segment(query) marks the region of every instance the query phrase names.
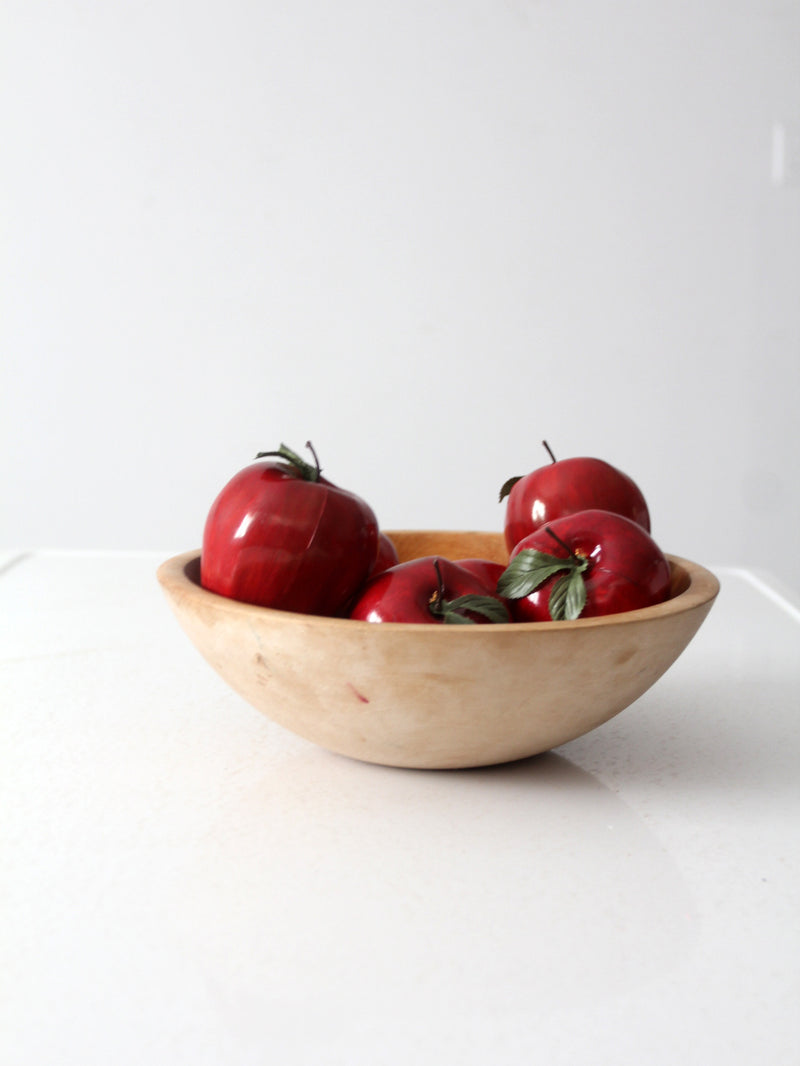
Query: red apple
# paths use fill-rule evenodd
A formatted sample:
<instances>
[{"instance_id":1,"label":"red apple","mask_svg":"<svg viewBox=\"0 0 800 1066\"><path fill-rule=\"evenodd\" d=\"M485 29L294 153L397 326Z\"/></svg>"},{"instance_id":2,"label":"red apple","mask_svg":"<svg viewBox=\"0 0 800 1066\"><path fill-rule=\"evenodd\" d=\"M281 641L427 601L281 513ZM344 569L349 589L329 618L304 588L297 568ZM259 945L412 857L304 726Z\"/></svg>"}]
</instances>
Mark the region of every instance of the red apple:
<instances>
[{"instance_id":1,"label":"red apple","mask_svg":"<svg viewBox=\"0 0 800 1066\"><path fill-rule=\"evenodd\" d=\"M648 508L641 490L629 476L603 460L589 457L578 457L556 460L547 444L543 443L551 457L551 462L523 476L509 479L500 490L500 500L507 498L504 532L509 553L526 535L559 518L585 510L600 509L622 515L637 523L649 533L651 528Z\"/></svg>"},{"instance_id":2,"label":"red apple","mask_svg":"<svg viewBox=\"0 0 800 1066\"><path fill-rule=\"evenodd\" d=\"M378 551L376 559L370 572L370 577L374 576L393 566L398 564L399 559L395 545L388 536L384 532L380 532L378 539Z\"/></svg>"},{"instance_id":3,"label":"red apple","mask_svg":"<svg viewBox=\"0 0 800 1066\"><path fill-rule=\"evenodd\" d=\"M350 618L370 622L436 623L441 624L468 624L512 621L507 608L492 586L458 564L440 557L428 556L398 564L370 579L350 610Z\"/></svg>"},{"instance_id":4,"label":"red apple","mask_svg":"<svg viewBox=\"0 0 800 1066\"><path fill-rule=\"evenodd\" d=\"M651 536L637 523L626 517L600 510L587 510L555 520L525 537L512 550L510 561L498 585L498 592L508 599L515 621L554 621L599 616L642 608L664 601L670 593L670 568L667 560Z\"/></svg>"},{"instance_id":5,"label":"red apple","mask_svg":"<svg viewBox=\"0 0 800 1066\"><path fill-rule=\"evenodd\" d=\"M503 564L497 563L481 558L473 558L471 559L462 559L456 560L458 566L472 573L483 581L492 591L496 590L497 583L505 568Z\"/></svg>"}]
</instances>

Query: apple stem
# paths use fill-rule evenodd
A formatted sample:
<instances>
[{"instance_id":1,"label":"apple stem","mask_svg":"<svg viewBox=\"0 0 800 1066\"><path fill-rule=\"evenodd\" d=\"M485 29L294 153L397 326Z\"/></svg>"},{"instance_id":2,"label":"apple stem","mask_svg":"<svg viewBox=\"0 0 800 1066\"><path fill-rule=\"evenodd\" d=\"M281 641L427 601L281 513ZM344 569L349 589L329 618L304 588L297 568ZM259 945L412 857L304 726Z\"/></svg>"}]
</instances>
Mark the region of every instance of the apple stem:
<instances>
[{"instance_id":1,"label":"apple stem","mask_svg":"<svg viewBox=\"0 0 800 1066\"><path fill-rule=\"evenodd\" d=\"M313 457L316 469L316 475L313 480L318 482L321 472L321 466L315 448L309 439L305 445L309 450Z\"/></svg>"},{"instance_id":2,"label":"apple stem","mask_svg":"<svg viewBox=\"0 0 800 1066\"><path fill-rule=\"evenodd\" d=\"M437 589L433 594L430 600L430 606L434 613L441 607L444 599L444 582L442 577L439 559L435 558L433 561L433 566L435 570L437 578Z\"/></svg>"},{"instance_id":3,"label":"apple stem","mask_svg":"<svg viewBox=\"0 0 800 1066\"><path fill-rule=\"evenodd\" d=\"M505 604L495 596L469 593L450 600L445 599L445 585L438 558L433 558L433 564L437 578L437 589L429 596L428 607L431 614L436 620L446 624L476 624L473 615L479 614L485 621L495 623L512 621L509 612Z\"/></svg>"},{"instance_id":4,"label":"apple stem","mask_svg":"<svg viewBox=\"0 0 800 1066\"><path fill-rule=\"evenodd\" d=\"M547 525L544 530L550 535L550 537L554 540L567 552L569 557L576 560L578 558L573 550Z\"/></svg>"},{"instance_id":5,"label":"apple stem","mask_svg":"<svg viewBox=\"0 0 800 1066\"><path fill-rule=\"evenodd\" d=\"M550 457L552 463L556 463L556 458L547 441L545 440L541 442Z\"/></svg>"}]
</instances>

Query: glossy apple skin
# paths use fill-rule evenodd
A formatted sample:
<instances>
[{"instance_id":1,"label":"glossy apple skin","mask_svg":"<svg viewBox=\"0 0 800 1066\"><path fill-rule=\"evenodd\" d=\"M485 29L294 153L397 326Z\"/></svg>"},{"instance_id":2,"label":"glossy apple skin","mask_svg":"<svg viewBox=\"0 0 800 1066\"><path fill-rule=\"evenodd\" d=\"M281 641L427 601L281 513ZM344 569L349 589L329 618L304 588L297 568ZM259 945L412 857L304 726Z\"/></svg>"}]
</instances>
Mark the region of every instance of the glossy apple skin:
<instances>
[{"instance_id":1,"label":"glossy apple skin","mask_svg":"<svg viewBox=\"0 0 800 1066\"><path fill-rule=\"evenodd\" d=\"M637 523L623 516L600 510L589 510L552 521L547 525L573 552L589 560L589 566L584 575L587 599L580 618L607 615L638 609L662 602L669 597L671 576L668 562L653 538ZM558 576L553 575L525 598L507 600L514 619L519 622L551 621L548 603L550 592ZM511 552L511 560L526 549L534 549L559 557L567 557L567 552L542 528L522 539Z\"/></svg>"},{"instance_id":2,"label":"glossy apple skin","mask_svg":"<svg viewBox=\"0 0 800 1066\"><path fill-rule=\"evenodd\" d=\"M497 583L505 568L502 564L479 558L456 560L458 566L467 570L483 581L486 586L494 593L496 593Z\"/></svg>"},{"instance_id":3,"label":"glossy apple skin","mask_svg":"<svg viewBox=\"0 0 800 1066\"><path fill-rule=\"evenodd\" d=\"M251 604L317 615L336 615L363 584L375 561L378 549L378 522L367 502L320 476L318 481L305 481L289 463L263 459L244 468L229 481L214 501L205 524L201 557L201 584L210 591Z\"/></svg>"},{"instance_id":4,"label":"glossy apple skin","mask_svg":"<svg viewBox=\"0 0 800 1066\"><path fill-rule=\"evenodd\" d=\"M370 577L374 576L393 566L398 564L399 558L394 544L388 536L384 533L380 531L378 541L378 550L376 559L370 572Z\"/></svg>"},{"instance_id":5,"label":"glossy apple skin","mask_svg":"<svg viewBox=\"0 0 800 1066\"><path fill-rule=\"evenodd\" d=\"M504 529L506 544L510 552L519 541L537 529L563 516L591 509L600 509L623 515L650 532L651 526L648 508L643 494L633 479L605 461L589 457L575 457L552 462L529 473L514 484L507 499Z\"/></svg>"},{"instance_id":6,"label":"glossy apple skin","mask_svg":"<svg viewBox=\"0 0 800 1066\"><path fill-rule=\"evenodd\" d=\"M442 620L431 613L430 604L438 589L438 580L434 564L437 560L443 583L444 599L451 600L463 595L491 596L506 604L495 592L495 587L456 563L436 556L426 556L399 564L372 578L364 588L351 609L350 618L374 623L393 622L442 624ZM487 623L487 618L471 612L469 616L478 624Z\"/></svg>"}]
</instances>

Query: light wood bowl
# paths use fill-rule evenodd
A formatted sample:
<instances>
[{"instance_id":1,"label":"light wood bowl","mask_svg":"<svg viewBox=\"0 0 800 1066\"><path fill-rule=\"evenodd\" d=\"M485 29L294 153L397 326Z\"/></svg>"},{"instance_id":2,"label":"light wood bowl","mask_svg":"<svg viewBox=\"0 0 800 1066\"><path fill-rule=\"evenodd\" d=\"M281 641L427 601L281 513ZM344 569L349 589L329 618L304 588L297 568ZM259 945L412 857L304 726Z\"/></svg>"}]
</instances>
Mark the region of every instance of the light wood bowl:
<instances>
[{"instance_id":1,"label":"light wood bowl","mask_svg":"<svg viewBox=\"0 0 800 1066\"><path fill-rule=\"evenodd\" d=\"M638 699L678 658L704 621L720 588L716 576L694 562L668 555L672 571L672 597L660 605L620 614L572 621L461 626L365 622L305 615L249 605L208 592L199 584L200 552L192 551L167 560L158 569L158 579L182 628L206 660L238 694L281 726L325 748L364 761L400 767L455 768L505 763L548 750L598 727ZM502 534L469 532L389 531L401 561L430 554L452 559L481 557L505 563L507 555Z\"/></svg>"}]
</instances>

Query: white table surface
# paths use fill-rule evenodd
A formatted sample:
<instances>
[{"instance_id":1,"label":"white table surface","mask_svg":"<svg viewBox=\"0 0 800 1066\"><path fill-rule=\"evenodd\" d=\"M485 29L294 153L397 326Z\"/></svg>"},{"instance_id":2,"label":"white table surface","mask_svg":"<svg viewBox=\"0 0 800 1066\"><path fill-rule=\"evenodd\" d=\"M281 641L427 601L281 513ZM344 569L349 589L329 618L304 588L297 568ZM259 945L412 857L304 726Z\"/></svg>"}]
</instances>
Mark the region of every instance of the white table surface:
<instances>
[{"instance_id":1,"label":"white table surface","mask_svg":"<svg viewBox=\"0 0 800 1066\"><path fill-rule=\"evenodd\" d=\"M0 558L0 1058L4 1066L143 1064L409 1066L745 1064L799 1066L800 1049L800 610L748 571L718 570L723 590L710 616L680 660L638 703L595 732L546 755L504 767L467 771L404 771L362 764L325 752L275 726L225 687L181 633L155 580L156 554L42 553Z\"/></svg>"}]
</instances>

